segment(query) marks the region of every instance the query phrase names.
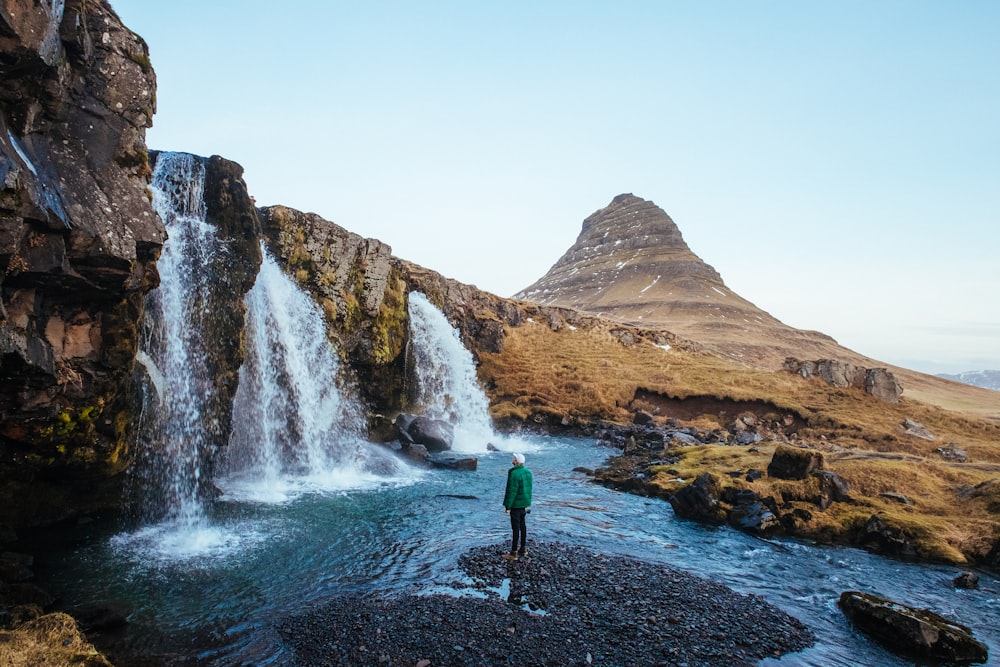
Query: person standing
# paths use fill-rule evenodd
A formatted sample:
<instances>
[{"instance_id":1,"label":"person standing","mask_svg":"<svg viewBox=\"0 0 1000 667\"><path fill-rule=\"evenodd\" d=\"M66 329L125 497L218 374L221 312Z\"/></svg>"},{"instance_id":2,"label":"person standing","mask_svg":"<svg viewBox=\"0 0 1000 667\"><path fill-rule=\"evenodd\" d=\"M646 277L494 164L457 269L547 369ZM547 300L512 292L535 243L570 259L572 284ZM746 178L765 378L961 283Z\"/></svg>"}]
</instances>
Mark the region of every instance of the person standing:
<instances>
[{"instance_id":1,"label":"person standing","mask_svg":"<svg viewBox=\"0 0 1000 667\"><path fill-rule=\"evenodd\" d=\"M526 515L530 510L532 502L532 474L529 469L525 467L525 455L515 452L512 456L512 466L508 472L506 488L503 504L506 512L510 517L512 532L512 543L510 552L502 554L503 558L514 561L527 555L526 542Z\"/></svg>"}]
</instances>

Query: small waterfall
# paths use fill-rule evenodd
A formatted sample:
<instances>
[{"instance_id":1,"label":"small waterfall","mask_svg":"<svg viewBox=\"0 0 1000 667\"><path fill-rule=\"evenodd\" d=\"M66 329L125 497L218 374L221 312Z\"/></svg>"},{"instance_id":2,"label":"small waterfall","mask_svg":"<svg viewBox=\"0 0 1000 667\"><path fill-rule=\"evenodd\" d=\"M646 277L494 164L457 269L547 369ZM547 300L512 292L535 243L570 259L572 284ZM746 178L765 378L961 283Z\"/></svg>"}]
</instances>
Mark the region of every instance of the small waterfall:
<instances>
[{"instance_id":1,"label":"small waterfall","mask_svg":"<svg viewBox=\"0 0 1000 667\"><path fill-rule=\"evenodd\" d=\"M254 286L245 298L247 309L245 329L246 354L233 407L233 430L221 469L226 478L220 482L228 496L267 502L283 501L308 488L332 489L357 486L405 471L399 461L364 441L362 433L363 416L354 392L340 381L339 361L328 339L324 320L318 305L286 275L265 249L262 264Z\"/></svg>"},{"instance_id":2,"label":"small waterfall","mask_svg":"<svg viewBox=\"0 0 1000 667\"><path fill-rule=\"evenodd\" d=\"M495 439L488 410L488 401L478 382L473 357L462 343L457 330L452 327L442 312L431 303L424 294L413 292L409 293L410 350L416 386L415 399L429 417L450 422L455 428L454 450L469 452L484 451L488 443Z\"/></svg>"},{"instance_id":3,"label":"small waterfall","mask_svg":"<svg viewBox=\"0 0 1000 667\"><path fill-rule=\"evenodd\" d=\"M164 520L192 527L203 522L203 468L215 445L211 425L205 423L207 410L216 393L202 338L203 324L207 314L211 266L227 252L212 226L205 221L204 187L205 177L204 164L193 155L178 153L160 153L151 184L154 205L169 233L157 265L161 282L147 297L138 362L146 370L145 395L139 430L140 459L136 472L142 479L141 513L146 520Z\"/></svg>"}]
</instances>

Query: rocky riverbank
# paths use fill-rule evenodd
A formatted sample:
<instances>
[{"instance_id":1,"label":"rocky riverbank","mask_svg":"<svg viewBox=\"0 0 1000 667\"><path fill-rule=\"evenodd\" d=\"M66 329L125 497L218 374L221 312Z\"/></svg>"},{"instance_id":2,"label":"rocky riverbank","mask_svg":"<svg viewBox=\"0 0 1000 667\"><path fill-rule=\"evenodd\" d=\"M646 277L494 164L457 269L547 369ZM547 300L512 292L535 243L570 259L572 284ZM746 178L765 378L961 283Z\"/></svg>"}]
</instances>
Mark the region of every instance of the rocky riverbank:
<instances>
[{"instance_id":1,"label":"rocky riverbank","mask_svg":"<svg viewBox=\"0 0 1000 667\"><path fill-rule=\"evenodd\" d=\"M748 596L673 568L626 557L586 551L558 543L531 544L530 558L511 563L500 558L501 546L475 547L460 558L459 567L472 581L447 593L340 597L284 621L279 628L284 641L293 651L298 665L400 665L430 667L449 665L652 665L726 666L755 665L763 658L800 650L813 644L814 637L806 626L756 596Z\"/></svg>"}]
</instances>

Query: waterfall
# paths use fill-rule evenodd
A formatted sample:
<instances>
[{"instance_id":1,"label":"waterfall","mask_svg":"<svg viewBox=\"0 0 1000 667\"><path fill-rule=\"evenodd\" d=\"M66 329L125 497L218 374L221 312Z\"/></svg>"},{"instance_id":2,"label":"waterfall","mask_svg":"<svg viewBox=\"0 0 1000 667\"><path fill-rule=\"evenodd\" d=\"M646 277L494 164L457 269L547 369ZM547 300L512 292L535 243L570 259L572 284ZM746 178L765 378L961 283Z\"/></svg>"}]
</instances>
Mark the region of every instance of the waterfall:
<instances>
[{"instance_id":1,"label":"waterfall","mask_svg":"<svg viewBox=\"0 0 1000 667\"><path fill-rule=\"evenodd\" d=\"M450 422L455 428L454 450L468 452L483 451L495 437L488 411L488 401L478 382L473 357L462 343L457 330L452 327L442 312L431 303L423 293L411 292L409 298L410 355L415 385L415 402L423 407L425 416Z\"/></svg>"},{"instance_id":2,"label":"waterfall","mask_svg":"<svg viewBox=\"0 0 1000 667\"><path fill-rule=\"evenodd\" d=\"M220 482L226 497L272 502L287 500L303 490L354 487L408 472L398 460L364 441L361 427L364 419L354 390L341 377L337 356L327 337L324 318L317 304L284 273L266 250L255 284L245 298L247 313L244 334L247 349L233 408L233 432L221 466L224 477Z\"/></svg>"},{"instance_id":3,"label":"waterfall","mask_svg":"<svg viewBox=\"0 0 1000 667\"><path fill-rule=\"evenodd\" d=\"M266 251L254 286L245 296L246 316L243 335L244 359L232 405L232 430L227 434L218 410L226 409L211 352L227 342L208 339L220 292L226 290L229 249L206 219L204 196L205 166L200 157L179 153L160 153L152 179L153 204L169 232L158 263L161 284L148 295L137 359L137 380L144 396L138 422L137 461L130 474L132 508L142 523L137 531L116 536L115 543L151 561L239 553L262 535L256 522L230 526L226 509L208 499L271 503L288 501L307 491L338 491L417 479L418 473L387 451L364 441L360 404L341 377L338 358L328 338L322 314L314 301L286 276Z\"/></svg>"},{"instance_id":4,"label":"waterfall","mask_svg":"<svg viewBox=\"0 0 1000 667\"><path fill-rule=\"evenodd\" d=\"M226 249L213 227L205 221L204 187L205 172L203 163L195 156L179 153L162 153L158 158L151 185L153 203L169 234L157 264L161 284L148 294L137 361L146 370L145 395L140 421L139 442L141 460L137 464L137 473L142 479L141 512L146 519L171 521L191 527L203 522L204 468L215 445L213 428L205 423L209 405L216 395L213 373L209 369L202 333L210 308L208 299L212 264L225 257Z\"/></svg>"}]
</instances>

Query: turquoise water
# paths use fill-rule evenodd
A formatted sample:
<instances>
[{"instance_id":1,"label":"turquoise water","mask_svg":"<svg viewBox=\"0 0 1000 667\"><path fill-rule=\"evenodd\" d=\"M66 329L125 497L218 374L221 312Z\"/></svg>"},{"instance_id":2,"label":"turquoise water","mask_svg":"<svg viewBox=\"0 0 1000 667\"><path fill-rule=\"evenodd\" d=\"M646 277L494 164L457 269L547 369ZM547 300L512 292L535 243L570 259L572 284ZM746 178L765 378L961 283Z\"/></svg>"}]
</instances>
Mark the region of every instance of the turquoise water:
<instances>
[{"instance_id":1,"label":"turquoise water","mask_svg":"<svg viewBox=\"0 0 1000 667\"><path fill-rule=\"evenodd\" d=\"M485 544L506 545L510 527L500 503L509 454L480 454L478 471L417 471L385 481L374 478L340 480L339 484L291 484L278 495L230 493L208 507L206 522L198 527L163 524L130 529L96 524L74 536L73 545L38 560L41 582L71 610L92 605L108 606L129 618L128 630L107 647L123 666L140 662L140 655L154 663L253 664L292 664L274 629L284 618L337 595L364 590L439 589L463 578L457 567L458 556L471 547ZM853 549L817 547L794 541L761 540L727 528L712 528L675 518L668 502L620 493L594 484L573 467L597 467L613 452L582 438L533 437L497 443L500 448L524 451L535 478L535 504L529 519L529 540L558 541L668 564L762 597L808 624L819 638L816 647L765 665L909 665L854 631L835 605L841 591L857 589L930 609L967 625L995 652L1000 645L1000 582L981 572L980 590L957 590L950 585L957 568L900 563Z\"/></svg>"}]
</instances>

